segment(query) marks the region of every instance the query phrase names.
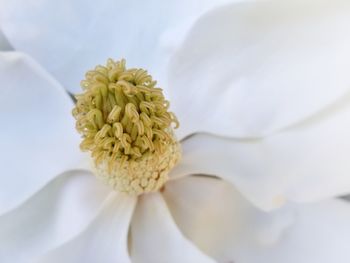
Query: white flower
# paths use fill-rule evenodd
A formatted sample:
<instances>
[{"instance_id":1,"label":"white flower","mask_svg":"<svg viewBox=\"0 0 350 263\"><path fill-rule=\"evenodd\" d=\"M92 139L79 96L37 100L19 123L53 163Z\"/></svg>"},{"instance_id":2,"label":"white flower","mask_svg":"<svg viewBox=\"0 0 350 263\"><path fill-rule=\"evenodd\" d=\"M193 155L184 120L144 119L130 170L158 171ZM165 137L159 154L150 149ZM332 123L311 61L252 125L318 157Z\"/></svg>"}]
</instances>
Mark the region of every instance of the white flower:
<instances>
[{"instance_id":1,"label":"white flower","mask_svg":"<svg viewBox=\"0 0 350 263\"><path fill-rule=\"evenodd\" d=\"M13 48L27 53L42 64L45 69L28 56L18 52L0 52L0 67L1 170L0 177L0 258L2 262L130 262L129 254L133 262L260 262L306 263L349 262L350 208L346 202L329 198L350 192L350 142L349 70L350 62L350 2L320 0L251 2L228 5L198 16L215 5L210 2L162 2L157 3L56 1L0 1L0 25ZM79 140L70 114L73 104L62 87L75 88L86 70L110 56L125 56L132 65L148 68L153 75L163 77L159 83L169 93L172 106L182 125L178 135L182 139L183 161L170 172L170 179L162 193L144 194L140 199L113 191L91 175L78 148ZM215 175L223 180L202 175ZM196 4L203 6L197 13ZM185 22L177 23L180 17Z\"/></svg>"}]
</instances>

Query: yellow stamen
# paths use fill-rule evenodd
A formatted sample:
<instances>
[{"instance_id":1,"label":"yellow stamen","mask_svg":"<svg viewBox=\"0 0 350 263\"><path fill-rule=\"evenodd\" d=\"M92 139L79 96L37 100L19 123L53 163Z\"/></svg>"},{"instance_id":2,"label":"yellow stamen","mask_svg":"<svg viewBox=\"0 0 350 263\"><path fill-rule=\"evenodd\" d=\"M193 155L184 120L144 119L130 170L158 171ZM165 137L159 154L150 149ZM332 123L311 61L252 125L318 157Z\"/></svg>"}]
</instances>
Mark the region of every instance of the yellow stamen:
<instances>
[{"instance_id":1,"label":"yellow stamen","mask_svg":"<svg viewBox=\"0 0 350 263\"><path fill-rule=\"evenodd\" d=\"M176 128L180 125L172 112L168 112L169 102L165 99L161 89L157 87L151 76L144 69L126 69L125 60L115 61L109 59L106 66L98 66L93 70L86 73L86 79L80 82L84 92L76 96L77 102L73 112L76 122L76 128L83 138L80 147L83 151L90 151L94 162L94 168L96 176L105 180L116 190L133 194L139 194L159 190L164 184L168 178L168 173L176 164L181 156L180 146L175 137L171 126L173 122Z\"/></svg>"}]
</instances>

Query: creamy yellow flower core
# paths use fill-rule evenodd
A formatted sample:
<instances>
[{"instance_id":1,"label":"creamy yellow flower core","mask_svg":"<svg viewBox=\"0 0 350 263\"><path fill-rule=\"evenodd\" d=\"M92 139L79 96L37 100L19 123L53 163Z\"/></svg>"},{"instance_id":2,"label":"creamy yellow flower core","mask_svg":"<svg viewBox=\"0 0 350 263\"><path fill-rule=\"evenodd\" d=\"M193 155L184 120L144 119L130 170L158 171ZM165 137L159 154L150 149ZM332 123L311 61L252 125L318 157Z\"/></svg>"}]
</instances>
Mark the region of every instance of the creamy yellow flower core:
<instances>
[{"instance_id":1,"label":"creamy yellow flower core","mask_svg":"<svg viewBox=\"0 0 350 263\"><path fill-rule=\"evenodd\" d=\"M98 66L93 70L86 72L86 79L80 82L84 92L76 96L77 102L73 112L76 122L76 127L83 139L79 147L84 151L90 151L94 162L94 168L96 176L103 179L116 190L132 194L140 194L159 190L168 179L168 173L175 165L181 157L180 146L173 133L172 122L177 128L179 124L174 114L168 111L169 103L164 97L162 89L158 88L150 75L144 69L126 69L125 60L115 61L109 59L106 66Z\"/></svg>"}]
</instances>

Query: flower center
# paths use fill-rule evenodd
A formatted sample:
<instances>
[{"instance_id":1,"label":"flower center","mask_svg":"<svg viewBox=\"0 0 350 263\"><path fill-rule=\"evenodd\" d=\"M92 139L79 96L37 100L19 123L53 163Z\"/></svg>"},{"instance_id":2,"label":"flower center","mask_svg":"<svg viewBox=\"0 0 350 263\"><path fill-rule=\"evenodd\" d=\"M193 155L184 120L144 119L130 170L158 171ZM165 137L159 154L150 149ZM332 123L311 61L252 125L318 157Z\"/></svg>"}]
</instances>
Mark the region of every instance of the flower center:
<instances>
[{"instance_id":1,"label":"flower center","mask_svg":"<svg viewBox=\"0 0 350 263\"><path fill-rule=\"evenodd\" d=\"M94 70L86 72L86 79L80 82L84 92L76 96L77 102L73 112L76 122L76 127L83 139L79 147L84 151L90 151L93 160L95 173L97 177L101 178L116 190L133 194L140 194L159 190L168 179L168 173L176 164L181 156L180 146L173 133L171 124L175 123L177 129L179 124L174 114L168 111L169 103L164 97L162 89L158 88L150 75L144 69L126 69L125 60L115 61L109 59L106 66L97 66Z\"/></svg>"}]
</instances>

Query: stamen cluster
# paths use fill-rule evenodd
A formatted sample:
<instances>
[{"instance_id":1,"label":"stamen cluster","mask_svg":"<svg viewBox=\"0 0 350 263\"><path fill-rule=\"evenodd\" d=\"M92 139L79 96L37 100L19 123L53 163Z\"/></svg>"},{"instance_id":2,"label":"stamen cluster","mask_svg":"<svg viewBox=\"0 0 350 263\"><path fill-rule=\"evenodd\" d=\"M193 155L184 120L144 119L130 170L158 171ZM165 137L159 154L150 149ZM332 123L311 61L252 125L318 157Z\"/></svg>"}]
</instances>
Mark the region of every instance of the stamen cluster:
<instances>
[{"instance_id":1,"label":"stamen cluster","mask_svg":"<svg viewBox=\"0 0 350 263\"><path fill-rule=\"evenodd\" d=\"M73 115L76 120L76 127L83 139L80 146L83 151L90 151L99 175L104 178L116 188L122 191L139 193L146 191L154 191L157 187L150 187L150 183L156 185L158 181L162 181L159 174L168 172L176 163L180 155L179 145L173 134L171 124L174 123L176 129L179 124L174 114L168 111L169 103L164 97L162 90L156 86L156 82L144 69L126 69L125 60L115 61L109 59L106 66L98 66L93 70L86 72L86 79L80 82L84 92L76 96L77 101L76 106L73 110ZM141 164L143 171L140 175L139 170ZM163 167L159 166L163 162ZM143 175L148 172L147 176Z\"/></svg>"}]
</instances>

